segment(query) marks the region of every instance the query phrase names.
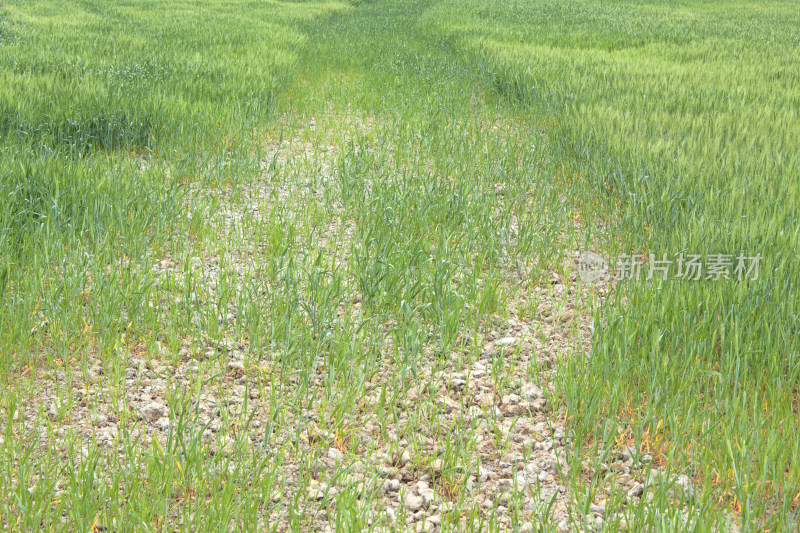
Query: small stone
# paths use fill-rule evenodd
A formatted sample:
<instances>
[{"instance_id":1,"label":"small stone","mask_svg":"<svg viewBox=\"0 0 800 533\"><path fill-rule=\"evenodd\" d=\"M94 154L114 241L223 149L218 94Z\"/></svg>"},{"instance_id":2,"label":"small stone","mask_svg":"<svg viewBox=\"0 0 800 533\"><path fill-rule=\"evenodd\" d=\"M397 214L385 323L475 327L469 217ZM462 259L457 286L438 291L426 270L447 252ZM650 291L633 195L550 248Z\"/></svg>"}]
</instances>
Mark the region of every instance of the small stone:
<instances>
[{"instance_id":1,"label":"small stone","mask_svg":"<svg viewBox=\"0 0 800 533\"><path fill-rule=\"evenodd\" d=\"M644 484L640 483L638 483L632 487L627 493L629 498L632 497L640 497L644 492L644 488L645 490Z\"/></svg>"},{"instance_id":2,"label":"small stone","mask_svg":"<svg viewBox=\"0 0 800 533\"><path fill-rule=\"evenodd\" d=\"M499 346L509 346L514 344L518 341L515 337L509 336L508 337L500 338L502 339L498 340L496 344Z\"/></svg>"},{"instance_id":3,"label":"small stone","mask_svg":"<svg viewBox=\"0 0 800 533\"><path fill-rule=\"evenodd\" d=\"M621 451L618 456L620 460L624 461L622 462L632 461L632 456L636 453L635 448L630 447Z\"/></svg>"},{"instance_id":4,"label":"small stone","mask_svg":"<svg viewBox=\"0 0 800 533\"><path fill-rule=\"evenodd\" d=\"M459 392L464 390L466 386L466 380L462 376L458 375L454 375L450 377L447 383L447 388L456 392Z\"/></svg>"},{"instance_id":5,"label":"small stone","mask_svg":"<svg viewBox=\"0 0 800 533\"><path fill-rule=\"evenodd\" d=\"M443 401L443 406L446 414L449 414L455 411L459 411L462 405L449 397L445 397Z\"/></svg>"},{"instance_id":6,"label":"small stone","mask_svg":"<svg viewBox=\"0 0 800 533\"><path fill-rule=\"evenodd\" d=\"M543 392L541 388L536 385L530 383L523 386L522 391L522 398L528 402L532 402L543 397Z\"/></svg>"},{"instance_id":7,"label":"small stone","mask_svg":"<svg viewBox=\"0 0 800 533\"><path fill-rule=\"evenodd\" d=\"M420 510L423 505L423 498L414 494L410 490L406 492L403 502L405 506L409 511L414 512Z\"/></svg>"},{"instance_id":8,"label":"small stone","mask_svg":"<svg viewBox=\"0 0 800 533\"><path fill-rule=\"evenodd\" d=\"M542 471L541 470L538 466L538 465L532 462L525 466L525 471L529 474L537 474Z\"/></svg>"},{"instance_id":9,"label":"small stone","mask_svg":"<svg viewBox=\"0 0 800 533\"><path fill-rule=\"evenodd\" d=\"M166 406L157 402L151 402L143 407L141 410L141 414L144 420L148 422L153 423L157 421L161 418L167 416L167 410Z\"/></svg>"},{"instance_id":10,"label":"small stone","mask_svg":"<svg viewBox=\"0 0 800 533\"><path fill-rule=\"evenodd\" d=\"M692 499L695 495L692 479L685 475L680 475L675 479L673 487L668 492L675 497L687 499Z\"/></svg>"},{"instance_id":11,"label":"small stone","mask_svg":"<svg viewBox=\"0 0 800 533\"><path fill-rule=\"evenodd\" d=\"M510 394L503 397L502 403L511 406L516 405L520 403L521 399L518 395L514 394Z\"/></svg>"},{"instance_id":12,"label":"small stone","mask_svg":"<svg viewBox=\"0 0 800 533\"><path fill-rule=\"evenodd\" d=\"M399 480L394 479L390 479L385 481L380 491L385 494L396 492L400 489L400 484Z\"/></svg>"},{"instance_id":13,"label":"small stone","mask_svg":"<svg viewBox=\"0 0 800 533\"><path fill-rule=\"evenodd\" d=\"M326 497L326 492L329 497L335 496L334 490L329 488L326 484L317 482L312 480L307 490L308 497L313 500L322 500Z\"/></svg>"},{"instance_id":14,"label":"small stone","mask_svg":"<svg viewBox=\"0 0 800 533\"><path fill-rule=\"evenodd\" d=\"M496 496L497 498L494 503L497 505L497 513L501 512L508 504L508 492L502 492Z\"/></svg>"},{"instance_id":15,"label":"small stone","mask_svg":"<svg viewBox=\"0 0 800 533\"><path fill-rule=\"evenodd\" d=\"M227 369L235 378L241 377L244 373L244 366L242 362L236 361L232 361L227 364Z\"/></svg>"},{"instance_id":16,"label":"small stone","mask_svg":"<svg viewBox=\"0 0 800 533\"><path fill-rule=\"evenodd\" d=\"M95 433L98 444L105 445L111 445L115 437L115 432L110 428L101 428Z\"/></svg>"},{"instance_id":17,"label":"small stone","mask_svg":"<svg viewBox=\"0 0 800 533\"><path fill-rule=\"evenodd\" d=\"M605 502L601 502L597 504L591 504L590 506L590 510L592 513L596 513L601 515L605 514L606 504Z\"/></svg>"},{"instance_id":18,"label":"small stone","mask_svg":"<svg viewBox=\"0 0 800 533\"><path fill-rule=\"evenodd\" d=\"M476 399L479 406L485 409L489 408L494 406L494 395L490 393L479 393Z\"/></svg>"},{"instance_id":19,"label":"small stone","mask_svg":"<svg viewBox=\"0 0 800 533\"><path fill-rule=\"evenodd\" d=\"M534 408L526 401L521 401L516 403L504 405L505 411L508 416L524 416L540 409ZM539 401L544 401L542 400L536 400Z\"/></svg>"},{"instance_id":20,"label":"small stone","mask_svg":"<svg viewBox=\"0 0 800 533\"><path fill-rule=\"evenodd\" d=\"M411 460L411 456L409 451L406 449L400 453L395 455L393 462L394 465L401 468L407 465Z\"/></svg>"},{"instance_id":21,"label":"small stone","mask_svg":"<svg viewBox=\"0 0 800 533\"><path fill-rule=\"evenodd\" d=\"M332 460L339 462L343 460L344 456L344 454L339 450L335 448L329 448L327 452L327 457Z\"/></svg>"},{"instance_id":22,"label":"small stone","mask_svg":"<svg viewBox=\"0 0 800 533\"><path fill-rule=\"evenodd\" d=\"M433 501L435 497L434 491L430 487L427 482L423 481L419 481L416 486L417 486L417 492L422 499L424 507L429 507Z\"/></svg>"},{"instance_id":23,"label":"small stone","mask_svg":"<svg viewBox=\"0 0 800 533\"><path fill-rule=\"evenodd\" d=\"M235 342L231 339L224 339L219 342L217 346L220 351L229 353L233 351L235 347ZM232 322L233 316L229 315Z\"/></svg>"},{"instance_id":24,"label":"small stone","mask_svg":"<svg viewBox=\"0 0 800 533\"><path fill-rule=\"evenodd\" d=\"M617 480L620 485L625 486L631 485L634 480L629 474L623 474Z\"/></svg>"}]
</instances>

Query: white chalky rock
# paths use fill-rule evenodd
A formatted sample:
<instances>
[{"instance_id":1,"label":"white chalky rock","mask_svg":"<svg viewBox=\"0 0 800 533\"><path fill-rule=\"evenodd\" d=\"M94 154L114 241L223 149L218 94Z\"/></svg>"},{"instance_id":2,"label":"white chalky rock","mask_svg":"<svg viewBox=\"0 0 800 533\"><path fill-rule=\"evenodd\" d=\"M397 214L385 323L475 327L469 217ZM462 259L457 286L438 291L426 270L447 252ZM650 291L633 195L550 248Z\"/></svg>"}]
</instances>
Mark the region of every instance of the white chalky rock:
<instances>
[{"instance_id":1,"label":"white chalky rock","mask_svg":"<svg viewBox=\"0 0 800 533\"><path fill-rule=\"evenodd\" d=\"M145 421L153 423L157 421L161 418L167 416L167 408L163 404L156 402L151 402L143 407L141 410L141 415Z\"/></svg>"},{"instance_id":2,"label":"white chalky rock","mask_svg":"<svg viewBox=\"0 0 800 533\"><path fill-rule=\"evenodd\" d=\"M404 504L407 510L414 512L418 511L423 505L423 498L414 494L410 490L406 492L404 499Z\"/></svg>"}]
</instances>

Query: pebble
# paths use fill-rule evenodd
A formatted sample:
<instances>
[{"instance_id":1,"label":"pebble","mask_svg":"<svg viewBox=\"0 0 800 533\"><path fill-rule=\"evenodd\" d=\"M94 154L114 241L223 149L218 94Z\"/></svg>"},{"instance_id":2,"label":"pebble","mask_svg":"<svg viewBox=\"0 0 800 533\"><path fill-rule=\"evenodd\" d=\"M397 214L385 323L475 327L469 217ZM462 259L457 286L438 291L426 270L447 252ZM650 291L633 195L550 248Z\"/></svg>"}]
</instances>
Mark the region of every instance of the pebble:
<instances>
[{"instance_id":1,"label":"pebble","mask_svg":"<svg viewBox=\"0 0 800 533\"><path fill-rule=\"evenodd\" d=\"M58 418L58 412L60 408L60 402L56 399L51 404L48 410L48 414L51 419L55 419ZM15 421L18 417L16 411L15 413Z\"/></svg>"},{"instance_id":2,"label":"pebble","mask_svg":"<svg viewBox=\"0 0 800 533\"><path fill-rule=\"evenodd\" d=\"M692 479L685 475L681 475L674 479L674 486L669 489L669 494L673 496L688 499L692 499L695 495Z\"/></svg>"},{"instance_id":3,"label":"pebble","mask_svg":"<svg viewBox=\"0 0 800 533\"><path fill-rule=\"evenodd\" d=\"M518 395L514 394L510 394L503 397L502 402L503 404L507 405L512 406L516 405L520 403L521 399Z\"/></svg>"},{"instance_id":4,"label":"pebble","mask_svg":"<svg viewBox=\"0 0 800 533\"><path fill-rule=\"evenodd\" d=\"M414 494L410 490L405 493L403 502L405 506L409 511L414 512L420 510L423 505L423 498L419 496Z\"/></svg>"},{"instance_id":5,"label":"pebble","mask_svg":"<svg viewBox=\"0 0 800 533\"><path fill-rule=\"evenodd\" d=\"M410 462L411 458L410 452L406 449L399 454L396 454L393 460L394 465L401 468L405 466Z\"/></svg>"},{"instance_id":6,"label":"pebble","mask_svg":"<svg viewBox=\"0 0 800 533\"><path fill-rule=\"evenodd\" d=\"M618 479L619 484L625 486L630 485L633 481L633 477L628 474L622 474Z\"/></svg>"},{"instance_id":7,"label":"pebble","mask_svg":"<svg viewBox=\"0 0 800 533\"><path fill-rule=\"evenodd\" d=\"M459 392L464 390L466 386L466 380L459 375L453 375L449 380L447 384L448 388L456 392Z\"/></svg>"},{"instance_id":8,"label":"pebble","mask_svg":"<svg viewBox=\"0 0 800 533\"><path fill-rule=\"evenodd\" d=\"M337 462L341 462L344 458L344 454L339 450L335 448L329 448L327 451L327 457Z\"/></svg>"},{"instance_id":9,"label":"pebble","mask_svg":"<svg viewBox=\"0 0 800 533\"><path fill-rule=\"evenodd\" d=\"M590 511L601 515L605 514L606 506L605 502L601 502L597 504L591 504L590 507Z\"/></svg>"},{"instance_id":10,"label":"pebble","mask_svg":"<svg viewBox=\"0 0 800 533\"><path fill-rule=\"evenodd\" d=\"M244 373L244 364L239 361L232 361L227 364L227 370L235 376L233 377L241 377Z\"/></svg>"},{"instance_id":11,"label":"pebble","mask_svg":"<svg viewBox=\"0 0 800 533\"><path fill-rule=\"evenodd\" d=\"M328 499L334 498L337 493L336 489L330 487L324 483L320 483L312 480L307 491L309 498L316 500L323 500L327 494Z\"/></svg>"},{"instance_id":12,"label":"pebble","mask_svg":"<svg viewBox=\"0 0 800 533\"><path fill-rule=\"evenodd\" d=\"M112 429L108 428L104 428L97 431L96 437L98 444L105 445L111 445L115 437L115 433Z\"/></svg>"},{"instance_id":13,"label":"pebble","mask_svg":"<svg viewBox=\"0 0 800 533\"><path fill-rule=\"evenodd\" d=\"M527 401L530 402L543 397L543 392L541 388L534 384L529 384L523 385L522 392L522 398Z\"/></svg>"},{"instance_id":14,"label":"pebble","mask_svg":"<svg viewBox=\"0 0 800 533\"><path fill-rule=\"evenodd\" d=\"M419 481L416 486L419 496L422 500L424 506L426 507L430 506L436 496L432 488L424 481Z\"/></svg>"},{"instance_id":15,"label":"pebble","mask_svg":"<svg viewBox=\"0 0 800 533\"><path fill-rule=\"evenodd\" d=\"M455 411L460 410L461 406L458 402L448 397L445 397L442 403L443 408L444 406L445 413L449 414Z\"/></svg>"},{"instance_id":16,"label":"pebble","mask_svg":"<svg viewBox=\"0 0 800 533\"><path fill-rule=\"evenodd\" d=\"M145 421L153 423L163 417L167 416L167 408L163 404L156 402L151 402L144 406L141 410L141 414Z\"/></svg>"},{"instance_id":17,"label":"pebble","mask_svg":"<svg viewBox=\"0 0 800 533\"><path fill-rule=\"evenodd\" d=\"M640 483L638 483L632 487L627 493L629 498L632 497L640 497L644 492L644 484Z\"/></svg>"},{"instance_id":18,"label":"pebble","mask_svg":"<svg viewBox=\"0 0 800 533\"><path fill-rule=\"evenodd\" d=\"M400 484L399 480L394 479L390 479L385 481L382 487L382 492L385 494L396 492L400 489Z\"/></svg>"}]
</instances>

